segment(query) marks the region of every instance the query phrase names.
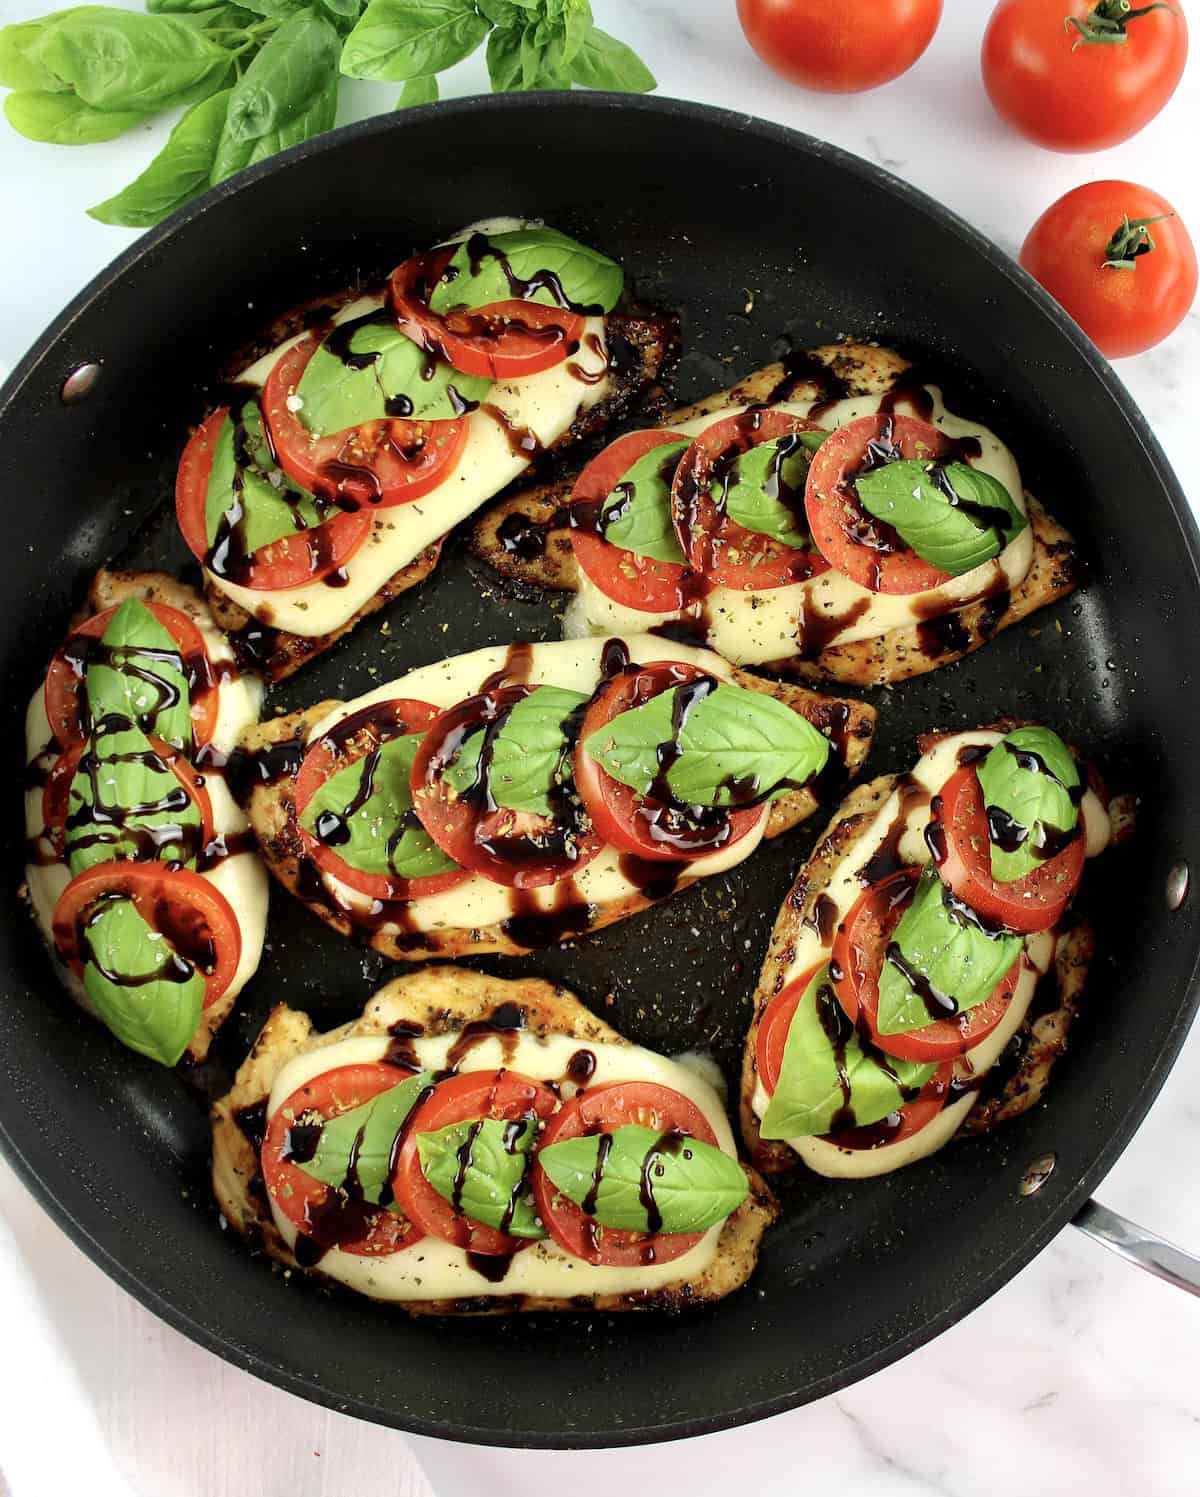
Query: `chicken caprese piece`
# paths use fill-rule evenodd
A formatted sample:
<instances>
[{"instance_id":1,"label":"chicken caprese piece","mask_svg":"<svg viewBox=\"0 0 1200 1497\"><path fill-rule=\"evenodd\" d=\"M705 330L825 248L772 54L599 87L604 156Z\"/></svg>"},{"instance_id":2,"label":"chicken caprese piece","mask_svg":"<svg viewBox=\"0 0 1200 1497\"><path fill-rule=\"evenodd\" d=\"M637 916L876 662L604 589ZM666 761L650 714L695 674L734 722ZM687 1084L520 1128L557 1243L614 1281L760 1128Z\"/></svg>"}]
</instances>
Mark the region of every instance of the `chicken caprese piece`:
<instances>
[{"instance_id":1,"label":"chicken caprese piece","mask_svg":"<svg viewBox=\"0 0 1200 1497\"><path fill-rule=\"evenodd\" d=\"M547 226L509 218L479 224L398 265L385 289L353 300L275 346L240 372L224 400L192 433L178 467L175 510L184 539L202 565L213 614L270 679L279 679L328 646L364 615L429 575L447 532L521 474L539 457L603 428L655 378L674 349L672 320L627 309L622 268L607 256Z\"/></svg>"},{"instance_id":2,"label":"chicken caprese piece","mask_svg":"<svg viewBox=\"0 0 1200 1497\"><path fill-rule=\"evenodd\" d=\"M876 714L870 707L745 675L711 652L643 635L488 648L424 666L349 703L328 702L263 723L243 738L247 810L269 869L328 924L400 961L490 951L512 954L570 939L602 927L747 858L764 836L774 836L810 816L861 765L871 742Z\"/></svg>"},{"instance_id":3,"label":"chicken caprese piece","mask_svg":"<svg viewBox=\"0 0 1200 1497\"><path fill-rule=\"evenodd\" d=\"M742 1128L752 1158L767 1172L792 1168L798 1160L821 1175L858 1178L890 1172L936 1152L960 1131L979 1131L1039 1101L1081 995L1095 943L1089 926L1069 911L1087 860L1132 831L1130 802L1109 797L1098 777L1053 730L1037 725L1001 725L993 729L928 736L912 773L875 779L849 795L782 906L756 993L743 1068Z\"/></svg>"},{"instance_id":4,"label":"chicken caprese piece","mask_svg":"<svg viewBox=\"0 0 1200 1497\"><path fill-rule=\"evenodd\" d=\"M1074 542L1025 491L1015 456L987 426L947 410L940 389L885 349L854 343L826 347L753 373L732 388L666 417L661 425L616 439L573 479L522 490L485 512L474 530L473 549L504 574L577 594L564 617L568 636L652 630L713 648L735 664L868 685L902 680L953 661L1028 614L1074 590L1081 575Z\"/></svg>"},{"instance_id":5,"label":"chicken caprese piece","mask_svg":"<svg viewBox=\"0 0 1200 1497\"><path fill-rule=\"evenodd\" d=\"M260 962L267 911L267 880L246 820L224 780L225 767L241 733L258 718L262 689L257 677L244 675L198 594L165 574L100 572L92 584L88 608L58 648L26 714L26 897L68 991L126 1046L166 1065L204 1058L213 1035Z\"/></svg>"},{"instance_id":6,"label":"chicken caprese piece","mask_svg":"<svg viewBox=\"0 0 1200 1497\"><path fill-rule=\"evenodd\" d=\"M626 1041L564 989L537 979L505 980L448 965L409 973L388 984L369 1001L361 1018L321 1035L305 1015L282 1006L275 1008L226 1096L213 1109L213 1183L224 1220L287 1266L312 1271L370 1297L424 1313L681 1308L718 1299L743 1285L755 1267L760 1237L777 1212L762 1178L741 1163L718 1093L696 1071Z\"/></svg>"}]
</instances>

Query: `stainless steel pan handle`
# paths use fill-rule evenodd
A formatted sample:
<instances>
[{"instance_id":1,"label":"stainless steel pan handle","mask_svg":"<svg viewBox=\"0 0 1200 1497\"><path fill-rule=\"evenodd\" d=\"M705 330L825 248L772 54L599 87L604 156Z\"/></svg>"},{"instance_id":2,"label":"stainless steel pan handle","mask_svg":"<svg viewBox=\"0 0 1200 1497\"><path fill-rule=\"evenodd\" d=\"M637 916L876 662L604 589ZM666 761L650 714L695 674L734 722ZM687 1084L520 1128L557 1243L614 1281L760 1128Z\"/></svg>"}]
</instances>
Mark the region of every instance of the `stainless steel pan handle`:
<instances>
[{"instance_id":1,"label":"stainless steel pan handle","mask_svg":"<svg viewBox=\"0 0 1200 1497\"><path fill-rule=\"evenodd\" d=\"M1200 1258L1168 1242L1094 1200L1089 1200L1075 1217L1072 1224L1114 1252L1152 1274L1194 1295L1200 1296Z\"/></svg>"}]
</instances>

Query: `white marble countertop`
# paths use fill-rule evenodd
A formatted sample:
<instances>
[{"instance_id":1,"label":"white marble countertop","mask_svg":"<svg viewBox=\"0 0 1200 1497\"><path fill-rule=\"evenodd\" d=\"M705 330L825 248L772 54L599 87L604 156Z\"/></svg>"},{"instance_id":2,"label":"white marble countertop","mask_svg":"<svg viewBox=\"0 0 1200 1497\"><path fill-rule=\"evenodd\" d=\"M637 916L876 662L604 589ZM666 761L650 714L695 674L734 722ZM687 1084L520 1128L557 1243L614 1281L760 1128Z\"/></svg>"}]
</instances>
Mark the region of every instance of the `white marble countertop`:
<instances>
[{"instance_id":1,"label":"white marble countertop","mask_svg":"<svg viewBox=\"0 0 1200 1497\"><path fill-rule=\"evenodd\" d=\"M1070 1229L990 1303L908 1360L824 1402L749 1428L678 1445L593 1454L508 1452L411 1439L306 1405L224 1364L163 1325L110 1282L67 1241L0 1163L0 1294L24 1316L0 1366L0 1493L39 1497L85 1481L91 1497L276 1497L386 1490L404 1497L516 1496L562 1486L581 1497L626 1487L707 1497L740 1482L767 1497L810 1486L850 1497L905 1497L922 1491L970 1497L1088 1491L1100 1497L1178 1497L1196 1492L1200 1458L1200 1302L1138 1272ZM1200 178L1193 153L1200 134L1200 60L1194 60L1168 112L1125 146L1090 158L1046 154L1013 136L993 117L978 80L978 46L992 0L952 0L931 50L912 73L879 92L839 101L800 92L767 72L743 43L731 0L592 0L599 24L632 43L660 78L660 92L752 112L825 138L887 167L946 203L1013 252L1030 224L1059 193L1090 178L1121 177L1142 181L1169 196L1200 239ZM151 155L161 129L74 151L31 145L0 127L0 283L9 288L0 311L0 365L11 366L44 325L132 236L86 219L82 209L120 187ZM1200 1034L1192 1036L1159 1100L1100 1193L1106 1204L1200 1252L1200 1196L1193 1167L1200 1141ZM1200 392L1200 307L1164 347L1118 366L1190 493L1200 496L1195 404ZM341 121L392 105L395 87L346 88ZM449 76L449 96L484 88L482 61L469 60ZM43 12L46 2L0 0L4 22Z\"/></svg>"}]
</instances>

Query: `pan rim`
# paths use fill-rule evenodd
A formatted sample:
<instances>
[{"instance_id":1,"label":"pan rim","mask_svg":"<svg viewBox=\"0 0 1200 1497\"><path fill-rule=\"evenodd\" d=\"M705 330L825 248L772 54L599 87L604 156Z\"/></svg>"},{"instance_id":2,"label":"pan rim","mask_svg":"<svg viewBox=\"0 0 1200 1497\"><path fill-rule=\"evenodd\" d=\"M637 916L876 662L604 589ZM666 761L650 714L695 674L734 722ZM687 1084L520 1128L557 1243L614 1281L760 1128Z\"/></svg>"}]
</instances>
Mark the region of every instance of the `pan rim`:
<instances>
[{"instance_id":1,"label":"pan rim","mask_svg":"<svg viewBox=\"0 0 1200 1497\"><path fill-rule=\"evenodd\" d=\"M661 1423L570 1431L484 1427L428 1418L321 1387L255 1349L208 1327L117 1260L27 1159L0 1106L0 1146L21 1181L62 1230L102 1270L150 1311L198 1344L257 1377L319 1405L402 1431L469 1443L513 1448L596 1449L669 1442L747 1425L823 1398L907 1356L979 1307L1046 1247L1090 1196L1137 1132L1181 1049L1200 1000L1200 932L1193 921L1193 952L1188 980L1137 1098L1088 1169L1074 1178L1019 1245L980 1276L971 1290L897 1340L807 1385L729 1411ZM1183 541L1194 589L1200 590L1200 534L1181 487L1146 420L1119 378L1075 323L1005 251L935 199L873 163L807 134L743 113L667 97L567 91L530 95L476 95L349 124L278 154L210 190L137 239L79 292L26 352L0 390L0 427L27 382L53 353L73 324L114 284L227 197L253 191L257 182L298 162L386 132L405 130L408 123L440 110L440 117L537 110L623 108L654 118L671 117L786 147L797 155L823 159L865 181L876 191L924 215L1003 275L1049 322L1121 412L1155 475Z\"/></svg>"}]
</instances>

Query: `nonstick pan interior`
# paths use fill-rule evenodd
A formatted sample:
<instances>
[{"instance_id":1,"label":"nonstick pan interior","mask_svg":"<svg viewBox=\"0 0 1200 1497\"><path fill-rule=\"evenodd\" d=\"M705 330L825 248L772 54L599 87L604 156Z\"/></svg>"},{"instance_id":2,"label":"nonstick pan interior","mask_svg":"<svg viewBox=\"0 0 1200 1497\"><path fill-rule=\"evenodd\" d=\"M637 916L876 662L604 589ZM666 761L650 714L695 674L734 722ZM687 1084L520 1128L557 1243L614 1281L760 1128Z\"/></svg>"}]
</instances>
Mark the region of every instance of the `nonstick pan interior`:
<instances>
[{"instance_id":1,"label":"nonstick pan interior","mask_svg":"<svg viewBox=\"0 0 1200 1497\"><path fill-rule=\"evenodd\" d=\"M1081 539L1094 579L1080 594L1001 637L970 661L871 697L883 714L869 773L908 766L918 731L977 724L1006 713L1044 720L1099 754L1115 787L1145 791L1138 839L1091 870L1083 899L1103 938L1087 1007L1047 1103L991 1136L964 1142L897 1176L848 1185L803 1176L780 1186L785 1209L750 1288L719 1306L687 1315L420 1321L276 1272L220 1229L208 1190L204 1094L221 1088L275 1001L307 1008L322 1028L353 1016L390 970L273 891L268 951L206 1070L188 1083L130 1054L69 1007L21 910L0 927L0 1126L13 1161L68 1231L138 1298L204 1345L296 1392L370 1419L461 1439L549 1445L606 1444L682 1436L763 1416L825 1393L902 1355L995 1291L1053 1235L1112 1163L1155 1094L1192 1014L1197 920L1164 910L1163 878L1199 819L1195 533L1171 473L1128 398L1090 347L1006 258L920 194L839 151L771 126L687 104L582 95L466 101L348 128L245 175L142 241L74 304L15 374L0 415L10 497L0 593L0 665L12 785L21 772L23 710L88 576L103 561L182 568L186 558L166 513L178 452L225 357L291 304L376 275L449 228L495 212L540 216L622 258L638 294L682 310L685 344L678 393L699 395L792 348L851 333L891 344L943 375L950 405L990 422L1018 452L1028 485ZM821 825L821 817L720 879L576 946L482 967L559 977L633 1039L669 1051L708 1046L733 1081L755 976L778 905ZM506 590L453 539L437 575L269 697L280 708L363 691L416 665L490 642L557 637L557 616L547 600ZM93 395L73 407L58 399L63 377L87 359L103 364ZM1039 1194L1021 1199L1016 1186L1029 1160L1050 1150L1059 1166ZM22 877L14 788L4 856L10 891Z\"/></svg>"}]
</instances>

